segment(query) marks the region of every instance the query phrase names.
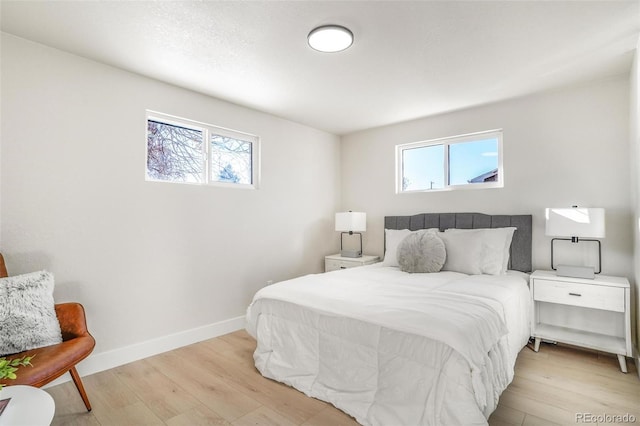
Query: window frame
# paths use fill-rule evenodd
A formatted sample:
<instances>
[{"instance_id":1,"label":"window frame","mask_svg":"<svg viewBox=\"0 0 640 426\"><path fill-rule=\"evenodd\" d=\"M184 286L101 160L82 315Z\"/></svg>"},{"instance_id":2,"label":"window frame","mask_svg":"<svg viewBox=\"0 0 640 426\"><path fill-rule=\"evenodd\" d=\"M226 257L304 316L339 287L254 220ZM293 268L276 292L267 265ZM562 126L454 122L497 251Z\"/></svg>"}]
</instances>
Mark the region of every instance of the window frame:
<instances>
[{"instance_id":1,"label":"window frame","mask_svg":"<svg viewBox=\"0 0 640 426\"><path fill-rule=\"evenodd\" d=\"M484 131L454 136L396 145L396 193L401 194L458 190L497 188L504 188L503 149L503 133L502 129L493 129L495 130ZM488 139L497 139L498 163L498 179L495 181L480 183L470 183L454 185L450 184L450 170L449 146L458 144L484 140ZM403 153L406 150L433 146L442 145L444 148L443 163L444 183L443 188L405 190L402 187L404 174Z\"/></svg>"},{"instance_id":2,"label":"window frame","mask_svg":"<svg viewBox=\"0 0 640 426\"><path fill-rule=\"evenodd\" d=\"M147 110L145 122L145 146L148 140L148 123L150 120L169 125L182 127L193 130L202 132L203 138L203 150L202 154L203 170L202 182L187 182L156 179L150 177L147 171L149 149L145 149L145 181L194 185L200 185L231 188L246 189L258 189L260 176L260 138L252 134L197 121L178 117L163 113ZM251 183L218 182L211 179L211 135L213 134L246 142L251 143Z\"/></svg>"}]
</instances>

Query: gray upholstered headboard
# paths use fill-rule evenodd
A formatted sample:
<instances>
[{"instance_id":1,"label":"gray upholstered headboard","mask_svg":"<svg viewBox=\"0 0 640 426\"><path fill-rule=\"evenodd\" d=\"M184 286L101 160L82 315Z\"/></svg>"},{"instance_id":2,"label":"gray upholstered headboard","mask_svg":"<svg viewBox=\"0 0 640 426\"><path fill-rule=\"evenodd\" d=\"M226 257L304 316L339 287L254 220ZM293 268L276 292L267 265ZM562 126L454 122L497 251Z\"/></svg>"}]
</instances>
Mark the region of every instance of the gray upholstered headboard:
<instances>
[{"instance_id":1,"label":"gray upholstered headboard","mask_svg":"<svg viewBox=\"0 0 640 426\"><path fill-rule=\"evenodd\" d=\"M513 237L510 252L509 269L525 272L531 272L532 268L532 215L489 215L478 213L425 213L409 216L385 216L384 229L404 229L415 230L433 228L438 228L443 231L449 228L469 229L484 228L517 227Z\"/></svg>"}]
</instances>

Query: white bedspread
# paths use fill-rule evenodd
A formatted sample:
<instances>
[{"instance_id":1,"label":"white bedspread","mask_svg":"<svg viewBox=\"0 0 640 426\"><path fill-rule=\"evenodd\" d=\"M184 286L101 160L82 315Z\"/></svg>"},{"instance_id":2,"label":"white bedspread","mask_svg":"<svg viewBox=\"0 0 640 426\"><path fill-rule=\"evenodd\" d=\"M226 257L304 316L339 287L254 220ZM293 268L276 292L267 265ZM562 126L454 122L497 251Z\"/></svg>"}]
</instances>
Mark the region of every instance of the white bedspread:
<instances>
[{"instance_id":1,"label":"white bedspread","mask_svg":"<svg viewBox=\"0 0 640 426\"><path fill-rule=\"evenodd\" d=\"M406 274L396 268L372 265L322 274L305 276L266 287L257 293L247 312L247 330L259 341L254 357L257 369L265 376L293 386L306 394L329 402L356 418L362 424L380 425L457 424L486 424L486 419L495 408L500 394L512 380L515 358L529 338L529 295L524 274L510 274L502 276L469 276L452 272L432 274Z\"/></svg>"}]
</instances>

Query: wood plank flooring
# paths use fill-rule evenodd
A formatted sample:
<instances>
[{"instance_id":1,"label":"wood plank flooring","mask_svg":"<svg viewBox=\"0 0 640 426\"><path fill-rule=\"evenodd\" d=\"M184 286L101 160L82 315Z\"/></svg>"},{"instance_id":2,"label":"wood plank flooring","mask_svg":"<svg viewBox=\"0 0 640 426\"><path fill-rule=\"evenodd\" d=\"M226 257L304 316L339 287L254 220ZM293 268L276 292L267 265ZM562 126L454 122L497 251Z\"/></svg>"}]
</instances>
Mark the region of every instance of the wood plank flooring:
<instances>
[{"instance_id":1,"label":"wood plank flooring","mask_svg":"<svg viewBox=\"0 0 640 426\"><path fill-rule=\"evenodd\" d=\"M69 382L47 389L57 403L53 425L237 425L283 425L325 426L358 425L354 420L331 405L309 397L287 386L262 377L255 369L252 356L256 342L243 330L82 378L94 409L87 413L73 384ZM543 344L538 354L525 347L518 357L515 379L501 397L499 406L489 419L490 426L576 424L576 413L609 414L631 414L640 424L640 384L634 364L628 360L629 374L620 373L615 357L568 347Z\"/></svg>"}]
</instances>

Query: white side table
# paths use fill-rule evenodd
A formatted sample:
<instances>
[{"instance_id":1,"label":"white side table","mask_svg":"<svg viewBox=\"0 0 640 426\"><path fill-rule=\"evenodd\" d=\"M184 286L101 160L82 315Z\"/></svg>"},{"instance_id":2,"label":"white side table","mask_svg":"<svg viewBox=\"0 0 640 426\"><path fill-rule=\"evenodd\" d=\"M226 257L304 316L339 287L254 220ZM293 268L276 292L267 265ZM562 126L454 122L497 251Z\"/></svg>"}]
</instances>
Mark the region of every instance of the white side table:
<instances>
[{"instance_id":1,"label":"white side table","mask_svg":"<svg viewBox=\"0 0 640 426\"><path fill-rule=\"evenodd\" d=\"M0 416L0 426L31 426L50 425L53 419L55 411L55 404L53 398L46 392L41 389L35 387L22 385L5 386L0 392L0 399L12 398L8 405Z\"/></svg>"},{"instance_id":2,"label":"white side table","mask_svg":"<svg viewBox=\"0 0 640 426\"><path fill-rule=\"evenodd\" d=\"M617 355L621 371L627 373L626 356L632 356L630 321L630 283L626 278L598 275L593 279L586 279L557 276L554 271L535 271L530 277L530 289L533 303L532 320L532 335L535 339L535 351L538 351L541 339L551 340L611 353Z\"/></svg>"}]
</instances>

